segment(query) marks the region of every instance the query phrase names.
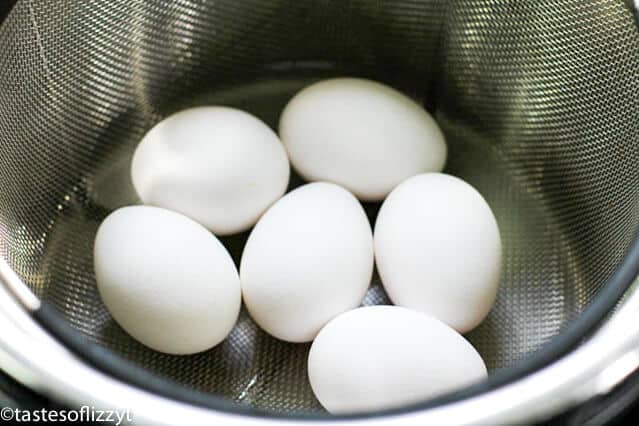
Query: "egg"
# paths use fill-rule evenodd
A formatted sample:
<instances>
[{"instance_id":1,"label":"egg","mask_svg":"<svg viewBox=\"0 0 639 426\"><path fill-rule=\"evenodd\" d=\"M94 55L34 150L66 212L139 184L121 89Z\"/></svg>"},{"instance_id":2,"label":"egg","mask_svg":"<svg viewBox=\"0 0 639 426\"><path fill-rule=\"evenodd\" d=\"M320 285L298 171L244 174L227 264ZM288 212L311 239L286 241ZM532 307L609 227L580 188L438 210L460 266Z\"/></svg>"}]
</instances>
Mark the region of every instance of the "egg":
<instances>
[{"instance_id":1,"label":"egg","mask_svg":"<svg viewBox=\"0 0 639 426\"><path fill-rule=\"evenodd\" d=\"M241 293L238 273L230 255L216 237L196 222L176 212L149 206L132 206L117 209L104 220L97 231L94 247L94 265L99 294L115 321L130 335L141 343L160 352L179 355L192 354L206 350L220 343L231 331L237 319L241 303Z\"/></svg>"},{"instance_id":2,"label":"egg","mask_svg":"<svg viewBox=\"0 0 639 426\"><path fill-rule=\"evenodd\" d=\"M248 239L241 258L240 275L244 302L251 316L261 328L276 338L291 342L309 342L329 320L340 313L358 306L365 295L371 279L374 262L372 232L363 208L352 194L340 187L330 183L318 182L299 187L276 202L262 217L252 231Z\"/></svg>"},{"instance_id":3,"label":"egg","mask_svg":"<svg viewBox=\"0 0 639 426\"><path fill-rule=\"evenodd\" d=\"M321 404L332 414L351 414L399 407L463 388L484 378L487 374L484 362L472 345L458 333L440 321L425 314L396 306L370 306L349 311L334 318L318 334L311 347L308 359L308 375L313 392Z\"/></svg>"},{"instance_id":4,"label":"egg","mask_svg":"<svg viewBox=\"0 0 639 426\"><path fill-rule=\"evenodd\" d=\"M304 89L294 96L286 106L280 118L279 134L289 154L290 161L301 176L310 181L328 181L341 185L355 194L360 200L373 201L382 200L393 188L408 177L424 172L441 171L445 163L447 150L444 137L435 120L417 103L395 89L370 80L351 78L337 78L317 82Z\"/></svg>"},{"instance_id":5,"label":"egg","mask_svg":"<svg viewBox=\"0 0 639 426\"><path fill-rule=\"evenodd\" d=\"M469 331L478 325L489 312L496 298L500 280L502 250L498 224L488 204L477 190L459 178L439 173L428 173L409 178L394 189L381 206L375 225L374 237L376 265L384 287L393 303L430 314L461 332Z\"/></svg>"},{"instance_id":6,"label":"egg","mask_svg":"<svg viewBox=\"0 0 639 426\"><path fill-rule=\"evenodd\" d=\"M199 222L219 236L241 232L251 227L269 206L283 195L288 184L290 168L285 150L276 134L264 123L248 113L228 107L214 106L187 109L170 116L157 124L146 134L135 150L131 165L131 174L134 187L143 203L177 211Z\"/></svg>"}]
</instances>

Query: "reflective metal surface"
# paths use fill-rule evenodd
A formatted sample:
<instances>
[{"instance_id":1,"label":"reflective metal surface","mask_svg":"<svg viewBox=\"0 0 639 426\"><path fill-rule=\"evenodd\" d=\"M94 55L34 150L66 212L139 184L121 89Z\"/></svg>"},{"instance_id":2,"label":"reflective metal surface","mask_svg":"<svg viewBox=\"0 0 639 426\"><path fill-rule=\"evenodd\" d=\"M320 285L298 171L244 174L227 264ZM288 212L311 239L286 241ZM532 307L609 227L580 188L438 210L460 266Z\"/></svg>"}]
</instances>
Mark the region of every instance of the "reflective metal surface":
<instances>
[{"instance_id":1,"label":"reflective metal surface","mask_svg":"<svg viewBox=\"0 0 639 426\"><path fill-rule=\"evenodd\" d=\"M351 74L385 81L424 103L436 116L446 134L450 150L447 171L467 179L485 195L498 218L505 250L502 286L496 306L484 324L469 335L492 371L515 364L576 319L619 265L637 228L639 185L639 33L624 2L612 0L515 2L505 1L290 1L53 2L25 0L18 3L0 30L0 252L7 274L17 274L38 297L59 307L71 325L99 343L164 376L194 388L222 395L238 403L282 412L321 411L308 386L305 369L308 346L283 343L264 335L245 314L226 343L211 351L186 358L156 354L133 341L111 319L96 293L91 257L93 237L100 220L115 207L136 202L128 176L128 159L144 132L164 116L187 106L214 103L244 108L274 126L284 103L301 87L319 78ZM245 235L223 240L238 260ZM374 282L366 303L385 303L382 289ZM32 308L39 302L14 285L14 290ZM377 206L369 205L372 219Z\"/></svg>"},{"instance_id":2,"label":"reflective metal surface","mask_svg":"<svg viewBox=\"0 0 639 426\"><path fill-rule=\"evenodd\" d=\"M633 292L615 317L592 338L573 353L522 380L480 396L429 410L399 415L343 421L325 420L333 426L366 424L368 426L442 424L502 424L529 423L545 419L569 406L580 403L595 395L607 392L615 382L621 380L638 365L639 329L627 326L639 321L639 293ZM0 286L0 326L4 332L0 334L0 362L7 372L31 388L74 406L92 405L98 408L131 409L136 424L245 425L283 424L281 419L241 416L199 408L156 396L113 379L86 365L49 337L25 310L21 309L5 288ZM300 420L287 421L292 426L310 424ZM324 423L315 419L314 424Z\"/></svg>"}]
</instances>

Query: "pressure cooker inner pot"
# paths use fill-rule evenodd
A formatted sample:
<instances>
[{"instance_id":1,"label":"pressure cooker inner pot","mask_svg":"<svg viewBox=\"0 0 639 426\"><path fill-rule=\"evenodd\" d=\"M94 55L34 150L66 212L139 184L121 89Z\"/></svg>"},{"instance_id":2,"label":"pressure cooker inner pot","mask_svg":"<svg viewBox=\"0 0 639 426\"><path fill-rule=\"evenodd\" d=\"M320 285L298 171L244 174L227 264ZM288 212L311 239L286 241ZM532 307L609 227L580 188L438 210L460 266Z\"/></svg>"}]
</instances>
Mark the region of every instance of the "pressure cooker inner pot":
<instances>
[{"instance_id":1,"label":"pressure cooker inner pot","mask_svg":"<svg viewBox=\"0 0 639 426\"><path fill-rule=\"evenodd\" d=\"M113 208L138 202L129 180L130 155L145 132L164 116L189 106L217 104L246 109L276 129L280 110L295 92L317 79L336 76L360 76L388 83L422 103L437 119L445 133L450 151L446 171L466 179L484 195L497 216L504 248L502 282L496 305L484 324L467 335L493 371L515 365L576 320L621 263L637 229L639 185L639 33L623 0L480 1L408 0L397 1L195 0L153 2L101 1L63 2L20 0L0 30L0 255L39 298L56 306L71 326L97 343L159 375L237 403L279 412L323 412L308 384L306 365L309 344L284 343L262 333L244 311L230 337L210 351L185 358L157 353L132 340L112 319L97 294L91 249L98 224ZM375 277L364 304L390 303ZM247 235L222 238L237 262ZM379 205L365 204L372 220Z\"/></svg>"}]
</instances>

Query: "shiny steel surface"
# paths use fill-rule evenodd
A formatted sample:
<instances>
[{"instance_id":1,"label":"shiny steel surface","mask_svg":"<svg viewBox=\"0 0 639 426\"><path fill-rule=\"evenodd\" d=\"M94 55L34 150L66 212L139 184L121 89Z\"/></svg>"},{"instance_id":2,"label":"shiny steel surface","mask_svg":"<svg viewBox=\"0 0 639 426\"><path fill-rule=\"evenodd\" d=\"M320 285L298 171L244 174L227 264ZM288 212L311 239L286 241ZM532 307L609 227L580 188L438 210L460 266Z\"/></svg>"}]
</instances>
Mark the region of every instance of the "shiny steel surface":
<instances>
[{"instance_id":1,"label":"shiny steel surface","mask_svg":"<svg viewBox=\"0 0 639 426\"><path fill-rule=\"evenodd\" d=\"M243 404L281 412L322 412L308 385L305 368L308 345L285 344L262 333L244 313L229 340L214 350L187 358L156 354L133 341L111 319L96 293L91 254L94 234L101 219L117 206L136 203L128 175L129 157L143 133L164 116L187 106L214 103L245 108L274 127L283 105L299 88L321 77L351 75L386 81L422 102L436 116L446 134L450 150L447 171L465 178L480 190L494 210L501 229L505 255L502 285L496 307L483 325L468 335L492 370L513 366L577 318L620 264L638 227L639 165L639 33L623 0L513 2L507 1L290 1L55 2L20 0L0 30L0 250L4 280L27 306L36 307L39 301L19 286L21 279L38 298L53 303L79 332L158 374ZM245 235L223 239L237 261ZM378 282L374 283L365 303L387 302ZM372 219L377 206L366 205Z\"/></svg>"}]
</instances>

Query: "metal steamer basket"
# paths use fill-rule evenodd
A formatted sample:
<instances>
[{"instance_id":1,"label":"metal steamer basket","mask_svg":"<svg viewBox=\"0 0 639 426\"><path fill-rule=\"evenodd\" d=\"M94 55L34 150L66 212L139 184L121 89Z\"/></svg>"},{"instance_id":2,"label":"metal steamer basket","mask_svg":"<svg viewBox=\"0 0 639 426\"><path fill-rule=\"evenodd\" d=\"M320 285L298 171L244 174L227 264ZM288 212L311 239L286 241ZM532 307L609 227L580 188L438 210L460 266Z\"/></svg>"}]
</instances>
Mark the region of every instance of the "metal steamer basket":
<instances>
[{"instance_id":1,"label":"metal steamer basket","mask_svg":"<svg viewBox=\"0 0 639 426\"><path fill-rule=\"evenodd\" d=\"M639 36L634 2L618 0L480 0L318 1L278 0L72 1L18 0L0 25L0 367L22 384L74 406L130 408L139 423L221 424L340 422L379 424L497 423L540 420L611 390L639 366L639 296L631 286L639 271ZM114 208L136 202L127 171L134 147L148 129L166 115L191 105L220 104L246 109L274 127L285 102L301 88L318 79L344 75L371 78L392 85L417 100L436 117L446 135L450 153L446 170L469 181L486 197L499 222L504 248L504 267L498 301L486 321L467 336L483 356L490 371L489 379L456 393L397 410L344 417L328 416L313 396L306 375L307 345L283 343L261 332L244 311L228 340L212 350L184 358L153 352L133 340L115 324L97 295L92 260L93 239L99 222ZM378 280L374 281L364 304L389 303ZM222 239L237 261L246 234Z\"/></svg>"}]
</instances>

